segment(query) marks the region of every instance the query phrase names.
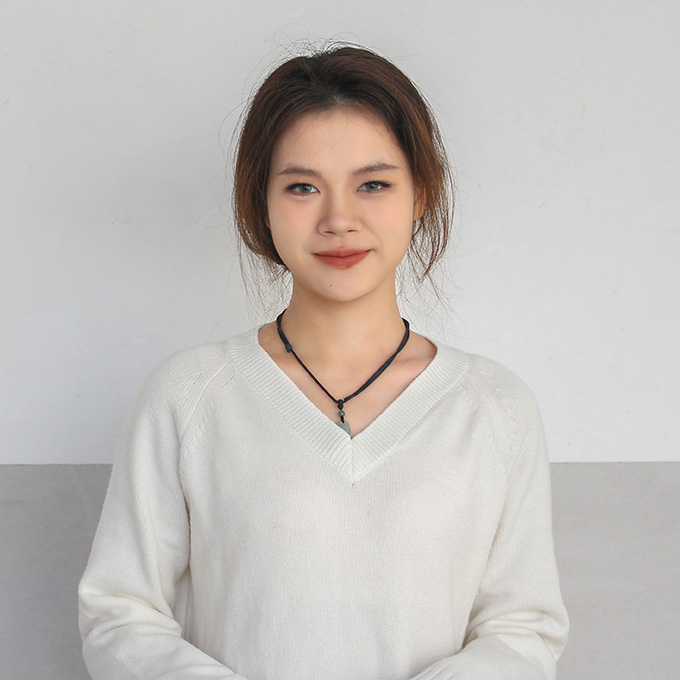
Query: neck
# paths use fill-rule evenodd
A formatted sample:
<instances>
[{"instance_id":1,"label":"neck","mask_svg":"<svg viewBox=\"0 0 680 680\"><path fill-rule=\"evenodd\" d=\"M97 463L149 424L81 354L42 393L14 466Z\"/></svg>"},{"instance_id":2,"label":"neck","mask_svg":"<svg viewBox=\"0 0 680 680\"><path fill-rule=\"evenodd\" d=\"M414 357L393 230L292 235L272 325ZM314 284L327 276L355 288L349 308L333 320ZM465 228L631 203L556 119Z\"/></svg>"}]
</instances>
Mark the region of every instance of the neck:
<instances>
[{"instance_id":1,"label":"neck","mask_svg":"<svg viewBox=\"0 0 680 680\"><path fill-rule=\"evenodd\" d=\"M384 299L378 304L370 300L355 300L350 303L330 303L326 299L318 303L313 300L302 300L294 294L282 321L282 328L299 356L304 360L331 370L371 372L394 352L404 336L405 329L396 301L396 295L389 302Z\"/></svg>"}]
</instances>

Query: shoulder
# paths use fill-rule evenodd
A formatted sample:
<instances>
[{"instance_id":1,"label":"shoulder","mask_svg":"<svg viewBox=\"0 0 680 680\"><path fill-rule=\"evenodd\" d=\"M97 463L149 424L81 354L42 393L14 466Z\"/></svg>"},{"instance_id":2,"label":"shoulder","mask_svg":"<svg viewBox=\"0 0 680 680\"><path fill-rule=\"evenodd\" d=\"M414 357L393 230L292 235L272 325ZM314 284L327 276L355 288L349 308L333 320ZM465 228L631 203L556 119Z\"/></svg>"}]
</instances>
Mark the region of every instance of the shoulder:
<instances>
[{"instance_id":1,"label":"shoulder","mask_svg":"<svg viewBox=\"0 0 680 680\"><path fill-rule=\"evenodd\" d=\"M182 349L175 352L158 363L147 375L143 381L137 397L134 410L138 412L154 413L159 417L168 417L173 420L179 435L186 430L192 418L201 405L214 394L224 388L233 380L235 373L230 350L233 345L243 341L248 333L225 340Z\"/></svg>"},{"instance_id":2,"label":"shoulder","mask_svg":"<svg viewBox=\"0 0 680 680\"><path fill-rule=\"evenodd\" d=\"M224 341L181 349L159 362L147 375L141 389L147 393L178 398L186 398L197 392L201 391L220 374L228 374L232 372L227 350L228 341Z\"/></svg>"},{"instance_id":3,"label":"shoulder","mask_svg":"<svg viewBox=\"0 0 680 680\"><path fill-rule=\"evenodd\" d=\"M508 401L518 403L533 400L533 394L524 381L508 368L494 360L480 355L469 353L455 347L439 342L434 342L437 349L436 361L446 367L451 369L458 379L457 384L482 402L501 405Z\"/></svg>"},{"instance_id":4,"label":"shoulder","mask_svg":"<svg viewBox=\"0 0 680 680\"><path fill-rule=\"evenodd\" d=\"M507 367L489 358L473 354L467 354L467 370L465 376L465 384L467 389L479 399L488 403L500 412L522 410L535 408L536 401L532 391L522 379Z\"/></svg>"},{"instance_id":5,"label":"shoulder","mask_svg":"<svg viewBox=\"0 0 680 680\"><path fill-rule=\"evenodd\" d=\"M469 353L444 345L438 345L438 350L446 360L461 367L459 372L460 378L454 391L462 390L480 412L485 413L501 441L511 445L518 445L525 437L529 431L542 431L541 416L537 401L532 391L523 380L507 367L487 357Z\"/></svg>"}]
</instances>

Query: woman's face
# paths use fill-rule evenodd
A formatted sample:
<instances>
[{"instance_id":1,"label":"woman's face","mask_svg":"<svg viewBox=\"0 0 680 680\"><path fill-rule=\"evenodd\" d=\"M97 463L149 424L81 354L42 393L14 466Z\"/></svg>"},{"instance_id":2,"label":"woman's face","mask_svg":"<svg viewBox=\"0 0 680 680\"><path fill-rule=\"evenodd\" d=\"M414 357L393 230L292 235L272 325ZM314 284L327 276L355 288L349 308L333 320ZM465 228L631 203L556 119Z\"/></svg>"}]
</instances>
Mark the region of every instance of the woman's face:
<instances>
[{"instance_id":1,"label":"woman's face","mask_svg":"<svg viewBox=\"0 0 680 680\"><path fill-rule=\"evenodd\" d=\"M307 115L294 123L279 140L273 153L267 190L268 222L277 251L293 276L295 294L304 293L336 301L348 301L370 295L393 294L396 268L409 247L413 221L420 216L416 193L407 160L385 125L376 118L354 109L337 108L330 111Z\"/></svg>"}]
</instances>

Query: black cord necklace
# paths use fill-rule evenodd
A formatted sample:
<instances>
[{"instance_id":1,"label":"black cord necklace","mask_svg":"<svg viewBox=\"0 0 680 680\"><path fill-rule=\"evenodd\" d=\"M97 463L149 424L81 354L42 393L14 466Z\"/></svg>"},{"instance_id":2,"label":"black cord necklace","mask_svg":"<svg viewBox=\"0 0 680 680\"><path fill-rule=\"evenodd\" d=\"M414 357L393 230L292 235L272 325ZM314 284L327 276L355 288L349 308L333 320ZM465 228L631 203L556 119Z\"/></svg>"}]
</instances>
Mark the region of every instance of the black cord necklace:
<instances>
[{"instance_id":1,"label":"black cord necklace","mask_svg":"<svg viewBox=\"0 0 680 680\"><path fill-rule=\"evenodd\" d=\"M340 421L338 424L341 428L351 435L350 425L345 419L344 404L362 392L369 386L387 369L397 356L405 347L410 337L410 329L409 322L402 318L405 326L405 332L401 342L397 349L378 369L363 385L350 395L342 399L337 399L326 389L301 360L294 350L291 344L283 332L281 325L281 320L286 310L284 310L276 319L277 330L287 352L291 353L300 365L331 400L337 404Z\"/></svg>"}]
</instances>

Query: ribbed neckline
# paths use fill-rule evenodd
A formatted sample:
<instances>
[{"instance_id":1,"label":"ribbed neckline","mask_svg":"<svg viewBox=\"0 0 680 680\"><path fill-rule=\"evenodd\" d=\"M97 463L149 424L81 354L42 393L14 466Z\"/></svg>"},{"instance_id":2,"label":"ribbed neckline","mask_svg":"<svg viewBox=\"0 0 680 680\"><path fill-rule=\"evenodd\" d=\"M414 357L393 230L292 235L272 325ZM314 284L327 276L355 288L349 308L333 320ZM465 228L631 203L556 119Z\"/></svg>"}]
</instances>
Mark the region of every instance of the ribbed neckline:
<instances>
[{"instance_id":1,"label":"ribbed neckline","mask_svg":"<svg viewBox=\"0 0 680 680\"><path fill-rule=\"evenodd\" d=\"M390 456L401 439L428 413L444 394L459 382L467 369L467 355L463 352L430 339L437 349L437 353L430 363L377 418L353 438L348 435L313 404L261 346L258 340L259 328L256 327L227 341L227 348L235 367L251 385L267 399L283 418L316 453L326 459L351 483L356 482Z\"/></svg>"}]
</instances>

